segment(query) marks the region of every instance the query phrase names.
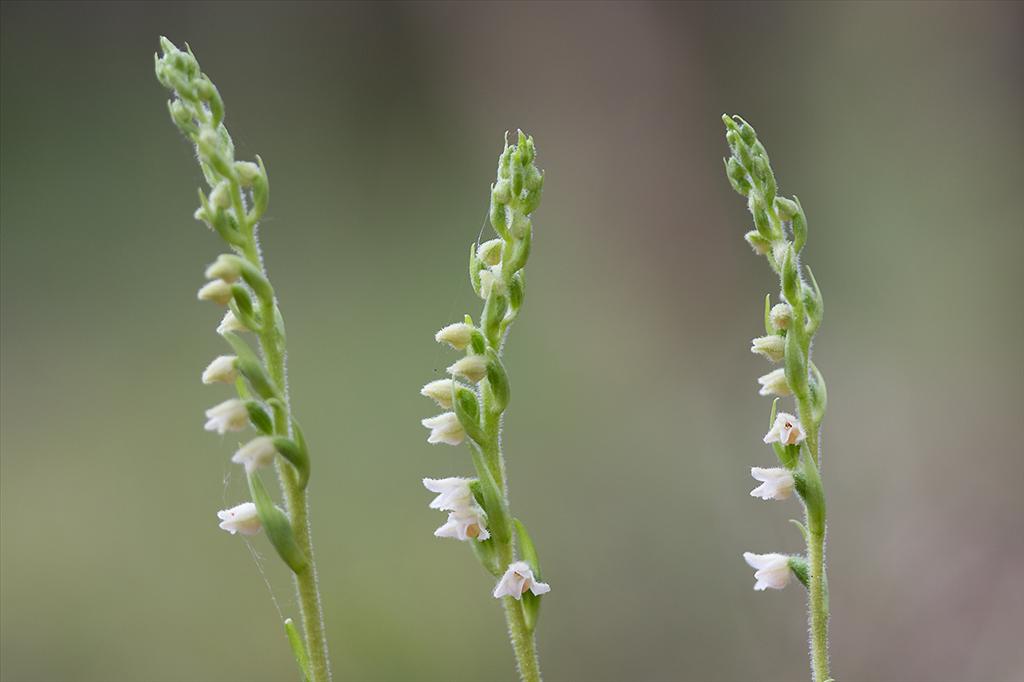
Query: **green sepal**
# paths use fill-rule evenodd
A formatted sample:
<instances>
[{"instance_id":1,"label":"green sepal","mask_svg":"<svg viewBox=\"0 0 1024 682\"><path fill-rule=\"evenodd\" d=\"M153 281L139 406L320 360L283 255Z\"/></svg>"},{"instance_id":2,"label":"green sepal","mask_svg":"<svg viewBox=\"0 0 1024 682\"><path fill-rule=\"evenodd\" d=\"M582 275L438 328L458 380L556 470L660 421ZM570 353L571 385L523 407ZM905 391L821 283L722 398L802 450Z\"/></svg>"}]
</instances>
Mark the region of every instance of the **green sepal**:
<instances>
[{"instance_id":1,"label":"green sepal","mask_svg":"<svg viewBox=\"0 0 1024 682\"><path fill-rule=\"evenodd\" d=\"M489 407L492 412L498 414L505 410L510 400L510 387L507 373L496 351L489 347L486 351L488 385L493 399Z\"/></svg>"},{"instance_id":2,"label":"green sepal","mask_svg":"<svg viewBox=\"0 0 1024 682\"><path fill-rule=\"evenodd\" d=\"M794 309L794 327L798 324L802 325L802 321L798 320L798 304L802 309L802 301L799 297L800 291L800 280L798 270L798 264L795 252L791 244L787 246L785 254L780 265L782 277L782 288L786 299Z\"/></svg>"},{"instance_id":3,"label":"green sepal","mask_svg":"<svg viewBox=\"0 0 1024 682\"><path fill-rule=\"evenodd\" d=\"M486 266L479 258L477 254L477 243L470 243L470 253L469 272L471 285L477 297L481 295L480 272Z\"/></svg>"},{"instance_id":4,"label":"green sepal","mask_svg":"<svg viewBox=\"0 0 1024 682\"><path fill-rule=\"evenodd\" d=\"M263 161L261 157L257 154L256 159L260 169L260 174L253 180L252 189L253 202L252 217L252 221L258 220L266 211L269 201L269 184L267 172Z\"/></svg>"},{"instance_id":5,"label":"green sepal","mask_svg":"<svg viewBox=\"0 0 1024 682\"><path fill-rule=\"evenodd\" d=\"M278 396L278 390L269 379L261 361L255 353L241 337L232 332L226 332L221 335L232 347L237 357L236 366L241 374L245 377L255 394L265 400Z\"/></svg>"},{"instance_id":6,"label":"green sepal","mask_svg":"<svg viewBox=\"0 0 1024 682\"><path fill-rule=\"evenodd\" d=\"M525 215L530 215L538 208L541 201L544 181L546 174L545 172L540 172L538 184L536 188L529 188L530 177L527 178L527 190L524 194L519 204L519 210Z\"/></svg>"},{"instance_id":7,"label":"green sepal","mask_svg":"<svg viewBox=\"0 0 1024 682\"><path fill-rule=\"evenodd\" d=\"M753 169L761 183L766 202L769 206L772 205L776 197L777 187L775 178L766 158L760 155L756 155L753 161L754 164Z\"/></svg>"},{"instance_id":8,"label":"green sepal","mask_svg":"<svg viewBox=\"0 0 1024 682\"><path fill-rule=\"evenodd\" d=\"M509 285L509 303L511 311L518 311L522 304L525 293L525 289L523 271L515 273L511 279Z\"/></svg>"},{"instance_id":9,"label":"green sepal","mask_svg":"<svg viewBox=\"0 0 1024 682\"><path fill-rule=\"evenodd\" d=\"M521 238L515 241L511 249L511 253L503 267L508 274L511 275L522 269L526 264L530 253L532 241L532 226L527 222L528 226Z\"/></svg>"},{"instance_id":10,"label":"green sepal","mask_svg":"<svg viewBox=\"0 0 1024 682\"><path fill-rule=\"evenodd\" d=\"M825 504L823 488L818 470L812 455L806 446L801 449L804 454L801 458L794 478L796 491L804 503L807 514L807 529L812 536L820 536L824 535Z\"/></svg>"},{"instance_id":11,"label":"green sepal","mask_svg":"<svg viewBox=\"0 0 1024 682\"><path fill-rule=\"evenodd\" d=\"M509 515L503 493L495 479L484 457L481 447L472 447L474 465L477 471L481 502L488 519L488 528L494 541L501 545L507 544L511 538Z\"/></svg>"},{"instance_id":12,"label":"green sepal","mask_svg":"<svg viewBox=\"0 0 1024 682\"><path fill-rule=\"evenodd\" d=\"M275 436L272 440L276 450L294 467L298 475L298 484L303 489L307 486L310 474L310 462L307 451L295 440L282 436Z\"/></svg>"},{"instance_id":13,"label":"green sepal","mask_svg":"<svg viewBox=\"0 0 1024 682\"><path fill-rule=\"evenodd\" d=\"M805 587L809 589L809 565L805 558L801 556L788 556L788 565L793 574Z\"/></svg>"},{"instance_id":14,"label":"green sepal","mask_svg":"<svg viewBox=\"0 0 1024 682\"><path fill-rule=\"evenodd\" d=\"M789 522L798 528L801 533L806 544L810 545L810 536L808 531L806 527L799 520L795 519L790 519Z\"/></svg>"},{"instance_id":15,"label":"green sepal","mask_svg":"<svg viewBox=\"0 0 1024 682\"><path fill-rule=\"evenodd\" d=\"M239 319L251 319L255 316L251 298L245 287L239 284L233 284L232 291L233 301L241 315ZM256 329L251 327L249 329Z\"/></svg>"},{"instance_id":16,"label":"green sepal","mask_svg":"<svg viewBox=\"0 0 1024 682\"><path fill-rule=\"evenodd\" d=\"M766 335L774 335L778 333L771 322L771 317L770 313L772 305L771 304L771 293L766 294L764 308L764 323Z\"/></svg>"},{"instance_id":17,"label":"green sepal","mask_svg":"<svg viewBox=\"0 0 1024 682\"><path fill-rule=\"evenodd\" d=\"M817 330L820 325L823 318L823 300L820 289L810 267L806 267L810 281L811 286L805 290L805 301L809 299L813 300L813 305L808 305L807 309L807 313L811 323L809 327L808 334L813 335Z\"/></svg>"},{"instance_id":18,"label":"green sepal","mask_svg":"<svg viewBox=\"0 0 1024 682\"><path fill-rule=\"evenodd\" d=\"M297 544L288 518L271 500L257 471L254 470L248 474L250 492L262 524L272 544L282 559L291 569L295 573L300 573L305 570L308 565L308 559Z\"/></svg>"},{"instance_id":19,"label":"green sepal","mask_svg":"<svg viewBox=\"0 0 1024 682\"><path fill-rule=\"evenodd\" d=\"M762 201L758 201L754 203L752 214L755 226L759 234L766 240L771 241L774 236L774 231L766 209Z\"/></svg>"},{"instance_id":20,"label":"green sepal","mask_svg":"<svg viewBox=\"0 0 1024 682\"><path fill-rule=\"evenodd\" d=\"M252 400L246 400L245 405L249 415L250 422L256 430L265 435L271 435L273 432L273 423L270 416L258 401Z\"/></svg>"},{"instance_id":21,"label":"green sepal","mask_svg":"<svg viewBox=\"0 0 1024 682\"><path fill-rule=\"evenodd\" d=\"M752 126L741 117L737 115L733 117L739 122L739 133L744 142L749 145L754 145L757 141L757 137L756 132Z\"/></svg>"},{"instance_id":22,"label":"green sepal","mask_svg":"<svg viewBox=\"0 0 1024 682\"><path fill-rule=\"evenodd\" d=\"M489 214L490 223L497 234L502 238L507 240L509 235L508 230L508 213L504 204L497 203L492 196L490 205Z\"/></svg>"},{"instance_id":23,"label":"green sepal","mask_svg":"<svg viewBox=\"0 0 1024 682\"><path fill-rule=\"evenodd\" d=\"M815 423L820 423L827 408L827 391L825 381L823 377L813 361L809 362L810 376L809 388L812 408L812 417Z\"/></svg>"},{"instance_id":24,"label":"green sepal","mask_svg":"<svg viewBox=\"0 0 1024 682\"><path fill-rule=\"evenodd\" d=\"M313 678L308 659L303 642L291 618L287 618L284 622L285 631L296 661L303 676L304 682L312 682Z\"/></svg>"},{"instance_id":25,"label":"green sepal","mask_svg":"<svg viewBox=\"0 0 1024 682\"><path fill-rule=\"evenodd\" d=\"M798 254L805 245L807 237L807 226L806 217L798 198L794 195L794 202L796 206L796 211L792 218L791 222L794 242L794 249Z\"/></svg>"},{"instance_id":26,"label":"green sepal","mask_svg":"<svg viewBox=\"0 0 1024 682\"><path fill-rule=\"evenodd\" d=\"M269 281L260 269L247 260L239 258L241 264L240 269L241 277L253 290L260 299L268 302L273 301L273 289Z\"/></svg>"},{"instance_id":27,"label":"green sepal","mask_svg":"<svg viewBox=\"0 0 1024 682\"><path fill-rule=\"evenodd\" d=\"M521 557L530 567L537 581L542 581L542 577L538 558L535 546L524 525L519 519L515 518L514 523L518 539ZM522 595L522 605L527 628L532 633L536 626L539 615L541 597L528 591Z\"/></svg>"},{"instance_id":28,"label":"green sepal","mask_svg":"<svg viewBox=\"0 0 1024 682\"><path fill-rule=\"evenodd\" d=\"M500 578L504 570L499 560L495 543L493 537L480 541L475 539L469 542L474 554L484 569L493 576ZM478 478L470 483L470 488L478 504L482 509L486 506L481 485Z\"/></svg>"},{"instance_id":29,"label":"green sepal","mask_svg":"<svg viewBox=\"0 0 1024 682\"><path fill-rule=\"evenodd\" d=\"M453 409L467 435L475 442L483 447L488 441L487 435L480 425L479 417L480 413L478 400L475 392L457 382L453 382Z\"/></svg>"},{"instance_id":30,"label":"green sepal","mask_svg":"<svg viewBox=\"0 0 1024 682\"><path fill-rule=\"evenodd\" d=\"M498 292L498 286L492 286L490 293L485 303L482 314L481 327L489 345L496 348L500 345L501 323L507 309L508 302L506 297Z\"/></svg>"},{"instance_id":31,"label":"green sepal","mask_svg":"<svg viewBox=\"0 0 1024 682\"><path fill-rule=\"evenodd\" d=\"M723 159L725 166L728 180L735 191L744 197L748 196L751 189L751 185L747 179L745 171L733 156L727 159Z\"/></svg>"},{"instance_id":32,"label":"green sepal","mask_svg":"<svg viewBox=\"0 0 1024 682\"><path fill-rule=\"evenodd\" d=\"M224 116L224 106L223 101L216 87L205 74L195 81L195 90L197 95L209 105L211 116L212 114L212 125L215 129L223 122Z\"/></svg>"},{"instance_id":33,"label":"green sepal","mask_svg":"<svg viewBox=\"0 0 1024 682\"><path fill-rule=\"evenodd\" d=\"M806 357L798 334L791 331L785 336L785 347L784 368L786 380L791 391L799 400L807 396L808 386L808 377Z\"/></svg>"},{"instance_id":34,"label":"green sepal","mask_svg":"<svg viewBox=\"0 0 1024 682\"><path fill-rule=\"evenodd\" d=\"M228 305L236 317L249 331L256 331L260 329L261 323L258 315L257 315L250 310L248 313L242 310L234 299Z\"/></svg>"},{"instance_id":35,"label":"green sepal","mask_svg":"<svg viewBox=\"0 0 1024 682\"><path fill-rule=\"evenodd\" d=\"M483 335L478 329L475 328L471 333L470 342L470 346L474 354L479 355L485 354L486 348L486 341ZM471 320L467 315L467 324L472 324Z\"/></svg>"}]
</instances>

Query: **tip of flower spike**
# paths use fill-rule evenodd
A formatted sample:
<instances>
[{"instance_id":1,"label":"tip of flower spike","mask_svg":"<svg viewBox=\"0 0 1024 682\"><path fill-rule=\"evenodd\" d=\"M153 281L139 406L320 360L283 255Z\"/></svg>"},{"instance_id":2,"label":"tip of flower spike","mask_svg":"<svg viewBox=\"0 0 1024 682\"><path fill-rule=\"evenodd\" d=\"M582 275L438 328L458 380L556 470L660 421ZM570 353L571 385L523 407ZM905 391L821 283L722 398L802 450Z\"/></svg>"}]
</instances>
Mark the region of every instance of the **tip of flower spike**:
<instances>
[{"instance_id":1,"label":"tip of flower spike","mask_svg":"<svg viewBox=\"0 0 1024 682\"><path fill-rule=\"evenodd\" d=\"M175 45L165 36L159 36L159 42L162 50L165 56L179 51Z\"/></svg>"}]
</instances>

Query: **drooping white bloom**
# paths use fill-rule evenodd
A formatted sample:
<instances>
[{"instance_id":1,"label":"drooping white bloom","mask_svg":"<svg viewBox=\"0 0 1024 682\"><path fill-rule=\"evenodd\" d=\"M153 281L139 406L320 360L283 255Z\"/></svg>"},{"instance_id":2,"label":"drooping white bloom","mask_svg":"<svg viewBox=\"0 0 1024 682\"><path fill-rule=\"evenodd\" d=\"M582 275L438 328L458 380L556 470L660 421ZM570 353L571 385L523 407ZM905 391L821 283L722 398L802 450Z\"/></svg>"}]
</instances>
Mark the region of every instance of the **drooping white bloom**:
<instances>
[{"instance_id":1,"label":"drooping white bloom","mask_svg":"<svg viewBox=\"0 0 1024 682\"><path fill-rule=\"evenodd\" d=\"M218 334L223 334L227 332L242 332L249 331L247 327L236 317L233 311L229 309L225 314L220 324L216 330Z\"/></svg>"},{"instance_id":2,"label":"drooping white bloom","mask_svg":"<svg viewBox=\"0 0 1024 682\"><path fill-rule=\"evenodd\" d=\"M231 383L235 381L237 377L237 373L236 364L237 356L231 355L224 355L216 357L205 370L202 375L202 382L205 384L210 384L218 382Z\"/></svg>"},{"instance_id":3,"label":"drooping white bloom","mask_svg":"<svg viewBox=\"0 0 1024 682\"><path fill-rule=\"evenodd\" d=\"M791 574L788 557L784 555L775 553L765 554L757 554L746 552L743 556L748 565L755 569L755 577L756 581L754 589L758 591L762 591L768 588L775 589L782 589L788 584Z\"/></svg>"},{"instance_id":4,"label":"drooping white bloom","mask_svg":"<svg viewBox=\"0 0 1024 682\"><path fill-rule=\"evenodd\" d=\"M501 238L486 241L479 245L476 256L488 266L494 266L501 262L504 242Z\"/></svg>"},{"instance_id":5,"label":"drooping white bloom","mask_svg":"<svg viewBox=\"0 0 1024 682\"><path fill-rule=\"evenodd\" d=\"M494 598L501 598L505 596L511 596L517 600L521 599L522 594L528 590L537 595L548 593L551 589L548 584L536 581L532 570L525 561L517 561L510 564L502 577L497 584L493 592Z\"/></svg>"},{"instance_id":6,"label":"drooping white bloom","mask_svg":"<svg viewBox=\"0 0 1024 682\"><path fill-rule=\"evenodd\" d=\"M243 445L231 458L232 462L244 465L247 474L258 468L272 464L277 451L271 438L267 436L260 436Z\"/></svg>"},{"instance_id":7,"label":"drooping white bloom","mask_svg":"<svg viewBox=\"0 0 1024 682\"><path fill-rule=\"evenodd\" d=\"M465 431L454 412L447 412L436 416L421 420L422 425L431 430L428 440L430 444L443 443L454 445L458 445L462 443L466 435Z\"/></svg>"},{"instance_id":8,"label":"drooping white bloom","mask_svg":"<svg viewBox=\"0 0 1024 682\"><path fill-rule=\"evenodd\" d=\"M470 343L474 326L462 322L458 322L446 326L440 330L435 335L435 340L440 343L446 343L456 350L464 350Z\"/></svg>"},{"instance_id":9,"label":"drooping white bloom","mask_svg":"<svg viewBox=\"0 0 1024 682\"><path fill-rule=\"evenodd\" d=\"M470 488L473 479L457 477L448 477L450 478L439 479L423 478L423 484L426 489L439 495L428 505L432 509L451 511L466 509L475 505L475 499Z\"/></svg>"},{"instance_id":10,"label":"drooping white bloom","mask_svg":"<svg viewBox=\"0 0 1024 682\"><path fill-rule=\"evenodd\" d=\"M784 369L779 368L759 378L758 381L762 386L758 393L763 396L772 395L787 396L792 393L787 382Z\"/></svg>"},{"instance_id":11,"label":"drooping white bloom","mask_svg":"<svg viewBox=\"0 0 1024 682\"><path fill-rule=\"evenodd\" d=\"M226 510L218 511L217 515L221 522L218 526L233 535L239 533L246 535L256 535L262 527L254 502L246 502Z\"/></svg>"},{"instance_id":12,"label":"drooping white bloom","mask_svg":"<svg viewBox=\"0 0 1024 682\"><path fill-rule=\"evenodd\" d=\"M212 301L220 305L227 305L233 297L232 288L230 284L221 279L217 279L205 284L198 292L196 297L200 300L207 300Z\"/></svg>"},{"instance_id":13,"label":"drooping white bloom","mask_svg":"<svg viewBox=\"0 0 1024 682\"><path fill-rule=\"evenodd\" d=\"M213 280L220 279L230 283L237 281L241 276L241 262L239 257L234 255L222 254L207 268L204 274L207 279Z\"/></svg>"},{"instance_id":14,"label":"drooping white bloom","mask_svg":"<svg viewBox=\"0 0 1024 682\"><path fill-rule=\"evenodd\" d=\"M424 396L432 399L441 407L449 410L452 406L452 395L454 382L450 379L441 379L430 382L422 387L420 394Z\"/></svg>"},{"instance_id":15,"label":"drooping white bloom","mask_svg":"<svg viewBox=\"0 0 1024 682\"><path fill-rule=\"evenodd\" d=\"M775 421L772 427L763 439L766 444L770 443L777 442L783 445L796 445L805 440L806 435L802 426L798 419L791 414L782 412L777 414Z\"/></svg>"},{"instance_id":16,"label":"drooping white bloom","mask_svg":"<svg viewBox=\"0 0 1024 682\"><path fill-rule=\"evenodd\" d=\"M783 359L784 355L785 339L777 335L769 335L752 339L751 353L759 354L771 361L778 362Z\"/></svg>"},{"instance_id":17,"label":"drooping white bloom","mask_svg":"<svg viewBox=\"0 0 1024 682\"><path fill-rule=\"evenodd\" d=\"M470 355L462 358L446 369L450 374L465 377L469 382L477 383L485 377L487 372L487 358L481 355Z\"/></svg>"},{"instance_id":18,"label":"drooping white bloom","mask_svg":"<svg viewBox=\"0 0 1024 682\"><path fill-rule=\"evenodd\" d=\"M484 541L489 538L490 534L486 527L486 517L480 508L474 505L468 509L450 512L446 523L435 530L434 536L453 538L463 541L472 540Z\"/></svg>"},{"instance_id":19,"label":"drooping white bloom","mask_svg":"<svg viewBox=\"0 0 1024 682\"><path fill-rule=\"evenodd\" d=\"M229 399L209 409L205 413L208 420L203 428L208 431L215 431L222 436L229 431L242 431L249 423L249 414L244 403L237 399Z\"/></svg>"},{"instance_id":20,"label":"drooping white bloom","mask_svg":"<svg viewBox=\"0 0 1024 682\"><path fill-rule=\"evenodd\" d=\"M763 500L786 500L792 495L795 483L793 475L787 470L783 468L765 468L751 467L751 474L754 479L763 483L750 492L751 496L759 497Z\"/></svg>"}]
</instances>

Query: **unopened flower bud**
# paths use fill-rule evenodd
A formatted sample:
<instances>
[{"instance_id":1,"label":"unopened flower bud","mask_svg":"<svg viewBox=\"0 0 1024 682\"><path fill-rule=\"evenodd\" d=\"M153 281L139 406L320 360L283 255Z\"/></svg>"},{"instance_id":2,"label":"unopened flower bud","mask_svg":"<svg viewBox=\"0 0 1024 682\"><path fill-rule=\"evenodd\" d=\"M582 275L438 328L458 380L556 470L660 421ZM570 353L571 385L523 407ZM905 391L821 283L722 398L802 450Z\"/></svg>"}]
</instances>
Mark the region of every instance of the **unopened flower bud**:
<instances>
[{"instance_id":1,"label":"unopened flower bud","mask_svg":"<svg viewBox=\"0 0 1024 682\"><path fill-rule=\"evenodd\" d=\"M492 197L496 204L506 204L510 201L511 195L511 184L509 180L505 179L500 179L495 184L492 190Z\"/></svg>"},{"instance_id":2,"label":"unopened flower bud","mask_svg":"<svg viewBox=\"0 0 1024 682\"><path fill-rule=\"evenodd\" d=\"M466 432L454 412L448 412L421 421L423 426L431 430L428 440L430 444L444 443L457 446L461 444L465 438Z\"/></svg>"},{"instance_id":3,"label":"unopened flower bud","mask_svg":"<svg viewBox=\"0 0 1024 682\"><path fill-rule=\"evenodd\" d=\"M239 533L246 535L255 535L262 529L261 522L254 503L246 502L226 510L218 511L217 515L221 522L218 526L233 535Z\"/></svg>"},{"instance_id":4,"label":"unopened flower bud","mask_svg":"<svg viewBox=\"0 0 1024 682\"><path fill-rule=\"evenodd\" d=\"M782 197L775 197L775 205L781 219L786 220L790 220L799 213L798 205L792 200Z\"/></svg>"},{"instance_id":5,"label":"unopened flower bud","mask_svg":"<svg viewBox=\"0 0 1024 682\"><path fill-rule=\"evenodd\" d=\"M221 181L215 186L210 195L209 200L212 205L222 209L228 208L231 204L231 195L230 186L227 181Z\"/></svg>"},{"instance_id":6,"label":"unopened flower bud","mask_svg":"<svg viewBox=\"0 0 1024 682\"><path fill-rule=\"evenodd\" d=\"M766 444L776 442L786 446L797 445L805 440L806 436L804 429L799 420L792 414L781 412L776 415L775 421L772 427L763 439Z\"/></svg>"},{"instance_id":7,"label":"unopened flower bud","mask_svg":"<svg viewBox=\"0 0 1024 682\"><path fill-rule=\"evenodd\" d=\"M221 322L216 330L218 334L223 334L229 332L242 332L249 331L247 327L236 317L233 311L229 309L225 314Z\"/></svg>"},{"instance_id":8,"label":"unopened flower bud","mask_svg":"<svg viewBox=\"0 0 1024 682\"><path fill-rule=\"evenodd\" d=\"M244 465L247 474L257 469L272 464L277 451L271 438L267 436L260 436L243 445L231 458L232 462Z\"/></svg>"},{"instance_id":9,"label":"unopened flower bud","mask_svg":"<svg viewBox=\"0 0 1024 682\"><path fill-rule=\"evenodd\" d=\"M781 336L775 335L769 335L752 339L751 353L759 354L773 362L778 362L784 358L785 339Z\"/></svg>"},{"instance_id":10,"label":"unopened flower bud","mask_svg":"<svg viewBox=\"0 0 1024 682\"><path fill-rule=\"evenodd\" d=\"M760 234L757 230L748 231L744 236L745 239L755 252L760 255L766 255L771 249L771 242Z\"/></svg>"},{"instance_id":11,"label":"unopened flower bud","mask_svg":"<svg viewBox=\"0 0 1024 682\"><path fill-rule=\"evenodd\" d=\"M229 399L205 411L207 421L204 427L206 431L215 431L222 436L229 431L241 431L249 424L249 413L244 402L237 399Z\"/></svg>"},{"instance_id":12,"label":"unopened flower bud","mask_svg":"<svg viewBox=\"0 0 1024 682\"><path fill-rule=\"evenodd\" d=\"M487 373L487 358L481 355L471 355L462 358L446 369L450 374L463 377L473 383L477 383L485 377Z\"/></svg>"},{"instance_id":13,"label":"unopened flower bud","mask_svg":"<svg viewBox=\"0 0 1024 682\"><path fill-rule=\"evenodd\" d=\"M233 294L231 285L227 282L219 278L208 283L199 290L197 294L197 299L211 301L221 305L226 305L231 301Z\"/></svg>"},{"instance_id":14,"label":"unopened flower bud","mask_svg":"<svg viewBox=\"0 0 1024 682\"><path fill-rule=\"evenodd\" d=\"M254 181L261 175L260 167L254 163L246 161L237 161L235 164L235 170L239 179L240 184L244 187L251 186Z\"/></svg>"},{"instance_id":15,"label":"unopened flower bud","mask_svg":"<svg viewBox=\"0 0 1024 682\"><path fill-rule=\"evenodd\" d=\"M423 386L420 392L421 395L432 399L441 407L445 409L451 409L453 405L452 400L452 394L454 383L451 379L440 379L431 382Z\"/></svg>"},{"instance_id":16,"label":"unopened flower bud","mask_svg":"<svg viewBox=\"0 0 1024 682\"><path fill-rule=\"evenodd\" d=\"M470 343L474 326L461 322L448 325L441 329L435 335L435 340L440 343L446 343L456 350L464 350Z\"/></svg>"},{"instance_id":17,"label":"unopened flower bud","mask_svg":"<svg viewBox=\"0 0 1024 682\"><path fill-rule=\"evenodd\" d=\"M757 554L746 552L743 556L748 565L755 569L755 577L756 581L754 589L758 591L762 591L769 588L774 589L783 589L788 583L790 579L789 557L778 553L764 554Z\"/></svg>"},{"instance_id":18,"label":"unopened flower bud","mask_svg":"<svg viewBox=\"0 0 1024 682\"><path fill-rule=\"evenodd\" d=\"M537 581L530 566L525 561L517 561L510 564L493 591L494 598L499 598L510 596L517 600L521 600L522 594L529 590L536 596L550 592L551 588L548 584Z\"/></svg>"},{"instance_id":19,"label":"unopened flower bud","mask_svg":"<svg viewBox=\"0 0 1024 682\"><path fill-rule=\"evenodd\" d=\"M221 254L205 271L205 277L212 280L216 279L220 279L230 283L237 281L241 276L242 265L241 260L238 256L227 254Z\"/></svg>"},{"instance_id":20,"label":"unopened flower bud","mask_svg":"<svg viewBox=\"0 0 1024 682\"><path fill-rule=\"evenodd\" d=\"M787 303L779 303L772 307L769 314L771 323L776 329L783 330L788 328L792 320L792 307Z\"/></svg>"},{"instance_id":21,"label":"unopened flower bud","mask_svg":"<svg viewBox=\"0 0 1024 682\"><path fill-rule=\"evenodd\" d=\"M752 467L751 474L754 479L761 482L760 486L751 491L750 496L759 497L763 500L786 500L793 494L795 483L792 473L783 468L764 468Z\"/></svg>"},{"instance_id":22,"label":"unopened flower bud","mask_svg":"<svg viewBox=\"0 0 1024 682\"><path fill-rule=\"evenodd\" d=\"M237 356L231 355L222 355L213 360L202 374L202 381L205 385L219 382L224 383L231 383L235 381L238 375L236 367Z\"/></svg>"},{"instance_id":23,"label":"unopened flower bud","mask_svg":"<svg viewBox=\"0 0 1024 682\"><path fill-rule=\"evenodd\" d=\"M758 381L762 386L758 393L763 396L771 395L786 396L790 395L791 391L786 379L784 369L779 368L759 378Z\"/></svg>"},{"instance_id":24,"label":"unopened flower bud","mask_svg":"<svg viewBox=\"0 0 1024 682\"><path fill-rule=\"evenodd\" d=\"M481 244L478 248L477 253L477 257L489 266L493 266L497 265L501 262L504 243L503 239L492 239Z\"/></svg>"}]
</instances>

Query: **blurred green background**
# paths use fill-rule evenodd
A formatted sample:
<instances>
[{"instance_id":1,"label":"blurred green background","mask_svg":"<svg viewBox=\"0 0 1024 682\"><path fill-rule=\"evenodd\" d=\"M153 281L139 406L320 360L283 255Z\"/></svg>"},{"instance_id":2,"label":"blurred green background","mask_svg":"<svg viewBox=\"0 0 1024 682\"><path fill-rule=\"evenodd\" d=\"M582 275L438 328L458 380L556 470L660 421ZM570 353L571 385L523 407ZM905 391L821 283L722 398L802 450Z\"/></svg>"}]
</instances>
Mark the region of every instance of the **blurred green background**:
<instances>
[{"instance_id":1,"label":"blurred green background","mask_svg":"<svg viewBox=\"0 0 1024 682\"><path fill-rule=\"evenodd\" d=\"M464 546L431 537L444 516L429 510L420 478L469 473L468 449L427 445L419 420L436 412L416 391L453 359L431 340L435 329L479 308L465 277L467 245L478 235L504 130L521 127L535 136L547 181L537 224L526 306L506 349L514 396L505 431L514 509L532 529L551 586L538 632L543 666L550 680L801 680L807 676L803 589L756 594L742 551L799 551L798 505L751 499L750 465L771 466L771 451L760 444L771 403L755 393L766 363L748 352L773 276L741 239L750 218L724 178L722 112L742 113L761 132L785 192L800 195L811 222L807 256L825 293L826 313L815 356L829 383L830 406L824 432L835 672L839 680L995 681L1024 679L1021 407L1021 303L1024 10L1020 3L622 4L2 3L2 526L0 674L5 681L292 680L296 676L278 618L297 613L288 578L263 536L253 539L268 584L241 540L217 529L215 511L245 498L244 480L227 460L235 442L202 432L202 411L229 394L200 384L199 372L223 347L213 332L221 313L194 300L204 268L224 247L191 216L201 178L189 147L170 123L151 64L159 33L190 44L224 96L240 157L264 156L273 194L261 239L288 324L293 401L311 442L313 523L336 680L512 681L512 660L491 583Z\"/></svg>"}]
</instances>

